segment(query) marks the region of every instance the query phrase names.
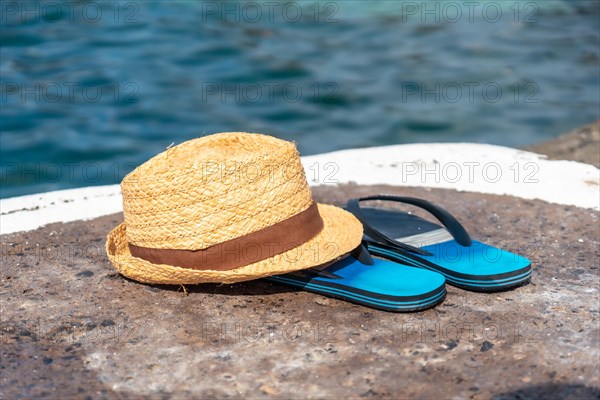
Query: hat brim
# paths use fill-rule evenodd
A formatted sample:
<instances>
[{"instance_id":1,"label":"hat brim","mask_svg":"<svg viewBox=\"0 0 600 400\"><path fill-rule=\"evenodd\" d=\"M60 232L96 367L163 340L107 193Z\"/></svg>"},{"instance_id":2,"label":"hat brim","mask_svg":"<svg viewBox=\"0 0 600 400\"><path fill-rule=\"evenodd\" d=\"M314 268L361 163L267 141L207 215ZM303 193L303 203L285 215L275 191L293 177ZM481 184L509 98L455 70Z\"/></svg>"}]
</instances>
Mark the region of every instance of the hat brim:
<instances>
[{"instance_id":1,"label":"hat brim","mask_svg":"<svg viewBox=\"0 0 600 400\"><path fill-rule=\"evenodd\" d=\"M251 280L273 275L277 275L310 268L329 262L354 250L361 243L363 232L362 225L352 214L335 206L318 204L318 209L324 223L324 227L319 234L308 241L289 251L264 260L235 269L223 271L215 270L199 270L184 268L163 264L154 264L143 259L132 256L130 252L126 236L126 224L122 223L108 234L106 248L108 257L118 272L125 276L140 282L159 284L192 284L213 282L218 283L232 283Z\"/></svg>"}]
</instances>

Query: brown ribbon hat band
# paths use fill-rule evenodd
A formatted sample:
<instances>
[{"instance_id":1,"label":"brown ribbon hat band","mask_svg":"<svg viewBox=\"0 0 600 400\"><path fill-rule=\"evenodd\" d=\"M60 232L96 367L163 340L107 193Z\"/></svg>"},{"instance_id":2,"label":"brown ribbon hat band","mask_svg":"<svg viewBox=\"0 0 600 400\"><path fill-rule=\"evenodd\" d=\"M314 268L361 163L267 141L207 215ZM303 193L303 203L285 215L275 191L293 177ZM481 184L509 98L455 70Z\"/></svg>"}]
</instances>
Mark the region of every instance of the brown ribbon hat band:
<instances>
[{"instance_id":1,"label":"brown ribbon hat band","mask_svg":"<svg viewBox=\"0 0 600 400\"><path fill-rule=\"evenodd\" d=\"M184 268L200 270L216 270L223 271L230 270L261 261L289 251L308 241L317 235L323 228L323 222L316 203L312 203L309 208L287 219L258 231L217 244L205 249L196 250L160 249L141 247L129 243L129 248L132 255L156 264L166 264Z\"/></svg>"}]
</instances>

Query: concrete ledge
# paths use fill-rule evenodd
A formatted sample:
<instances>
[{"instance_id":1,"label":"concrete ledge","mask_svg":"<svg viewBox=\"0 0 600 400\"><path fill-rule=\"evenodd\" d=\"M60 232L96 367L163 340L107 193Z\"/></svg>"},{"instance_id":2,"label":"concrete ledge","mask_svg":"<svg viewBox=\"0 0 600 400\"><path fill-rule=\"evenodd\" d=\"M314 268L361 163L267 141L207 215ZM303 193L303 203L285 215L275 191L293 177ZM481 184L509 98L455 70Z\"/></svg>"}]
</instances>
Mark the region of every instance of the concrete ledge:
<instances>
[{"instance_id":1,"label":"concrete ledge","mask_svg":"<svg viewBox=\"0 0 600 400\"><path fill-rule=\"evenodd\" d=\"M599 189L600 170L592 165L569 161L551 161L538 154L500 146L466 143L447 144L411 144L340 151L302 158L310 185L333 185L341 183L372 184L387 184L405 187L430 187L491 194L505 194L527 199L539 199L552 203L596 209L600 208ZM66 190L0 200L0 234L29 230L55 222L66 222L90 219L122 211L122 201L118 185Z\"/></svg>"},{"instance_id":2,"label":"concrete ledge","mask_svg":"<svg viewBox=\"0 0 600 400\"><path fill-rule=\"evenodd\" d=\"M566 159L590 164L600 168L600 119L593 123L575 129L570 132L548 141L528 146L526 150L548 155L550 159L561 160Z\"/></svg>"},{"instance_id":3,"label":"concrete ledge","mask_svg":"<svg viewBox=\"0 0 600 400\"><path fill-rule=\"evenodd\" d=\"M0 393L2 398L265 398L476 398L487 399L560 398L595 399L600 394L599 327L598 211L514 197L437 189L384 186L343 185L314 187L316 200L341 205L350 197L382 192L427 198L452 211L476 239L526 255L533 261L532 283L512 291L490 294L472 293L449 286L447 299L435 309L413 314L387 313L261 281L229 285L160 286L144 285L119 276L105 257L104 243L107 232L123 219L120 213L83 222L55 223L40 229L0 236L2 248L1 299Z\"/></svg>"},{"instance_id":4,"label":"concrete ledge","mask_svg":"<svg viewBox=\"0 0 600 400\"><path fill-rule=\"evenodd\" d=\"M63 190L4 199L0 200L0 234L31 230L55 222L68 222L80 220L86 220L122 211L122 198L119 185L111 185L109 186L87 187L83 188Z\"/></svg>"},{"instance_id":5,"label":"concrete ledge","mask_svg":"<svg viewBox=\"0 0 600 400\"><path fill-rule=\"evenodd\" d=\"M473 144L418 144L343 151L302 158L317 201L341 205L351 197L383 192L426 198L452 211L476 239L522 254L533 260L533 283L512 291L492 294L471 293L449 286L447 299L435 309L413 314L387 313L261 281L233 285L155 286L133 282L117 274L106 258L104 243L107 232L122 220L119 185L75 189L0 200L1 259L0 398L142 398L191 397L214 398L582 398L597 398L600 394L599 309L598 225L600 221L598 189L599 170L591 165L567 161L549 161L542 155L503 147Z\"/></svg>"},{"instance_id":6,"label":"concrete ledge","mask_svg":"<svg viewBox=\"0 0 600 400\"><path fill-rule=\"evenodd\" d=\"M329 171L333 171L334 166L340 170L334 176L338 177L338 182L327 182L322 179L317 183L327 183L386 184L399 186L444 188L464 191L514 196L527 199L539 199L552 203L598 209L600 200L598 197L600 170L594 166L571 161L549 161L542 155L506 147L471 143L434 143L430 144L413 144L341 151L309 157L303 159L309 180L314 170L313 165L318 163L321 169L329 162Z\"/></svg>"}]
</instances>

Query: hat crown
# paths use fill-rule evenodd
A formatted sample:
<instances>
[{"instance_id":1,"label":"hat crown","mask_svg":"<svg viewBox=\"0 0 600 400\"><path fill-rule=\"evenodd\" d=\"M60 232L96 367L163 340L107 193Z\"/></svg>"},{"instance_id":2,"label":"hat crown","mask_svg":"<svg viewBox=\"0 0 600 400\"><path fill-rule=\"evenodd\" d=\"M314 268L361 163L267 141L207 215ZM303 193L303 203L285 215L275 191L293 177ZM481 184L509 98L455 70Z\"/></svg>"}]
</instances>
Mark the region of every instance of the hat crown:
<instances>
[{"instance_id":1,"label":"hat crown","mask_svg":"<svg viewBox=\"0 0 600 400\"><path fill-rule=\"evenodd\" d=\"M294 216L310 207L313 202L298 151L293 143L265 135L237 132L216 134L188 141L162 152L138 167L124 178L121 184L127 239L129 243L148 248L200 250L258 231Z\"/></svg>"}]
</instances>

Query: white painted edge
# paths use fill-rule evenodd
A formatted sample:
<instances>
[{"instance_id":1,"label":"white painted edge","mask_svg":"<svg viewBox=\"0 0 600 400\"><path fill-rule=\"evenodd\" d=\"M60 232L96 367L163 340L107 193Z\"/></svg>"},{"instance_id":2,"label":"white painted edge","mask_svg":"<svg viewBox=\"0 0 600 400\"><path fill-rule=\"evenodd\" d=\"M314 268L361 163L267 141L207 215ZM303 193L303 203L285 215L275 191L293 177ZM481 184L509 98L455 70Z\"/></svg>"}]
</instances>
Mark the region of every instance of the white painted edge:
<instances>
[{"instance_id":1,"label":"white painted edge","mask_svg":"<svg viewBox=\"0 0 600 400\"><path fill-rule=\"evenodd\" d=\"M542 155L500 146L468 143L433 143L400 145L347 150L302 157L309 185L332 185L351 182L362 185L385 184L396 186L444 188L464 191L513 196L528 199L539 199L552 203L600 210L600 170L592 165L569 161L549 161ZM122 211L122 199L119 184L57 191L4 199L0 200L0 234L32 230L50 223L87 220Z\"/></svg>"}]
</instances>

